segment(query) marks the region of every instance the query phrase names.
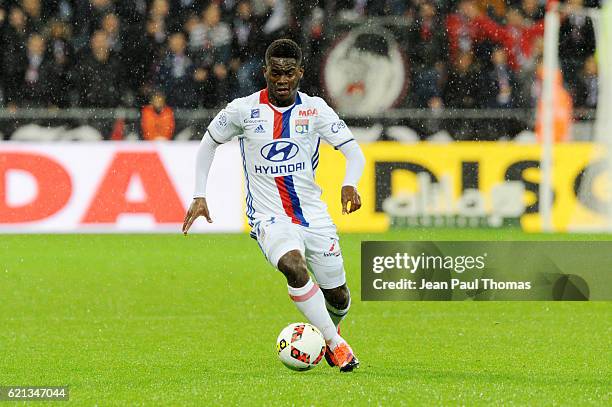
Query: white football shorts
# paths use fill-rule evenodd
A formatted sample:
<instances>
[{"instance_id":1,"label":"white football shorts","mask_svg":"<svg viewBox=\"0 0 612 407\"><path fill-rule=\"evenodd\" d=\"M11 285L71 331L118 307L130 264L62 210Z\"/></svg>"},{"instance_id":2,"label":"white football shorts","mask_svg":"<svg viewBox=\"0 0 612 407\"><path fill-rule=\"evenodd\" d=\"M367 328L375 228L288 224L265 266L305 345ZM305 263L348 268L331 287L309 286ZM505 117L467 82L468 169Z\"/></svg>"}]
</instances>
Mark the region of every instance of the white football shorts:
<instances>
[{"instance_id":1,"label":"white football shorts","mask_svg":"<svg viewBox=\"0 0 612 407\"><path fill-rule=\"evenodd\" d=\"M335 226L319 228L305 227L272 217L270 219L256 221L251 232L251 236L256 238L261 249L269 263L276 268L281 257L288 252L294 250L299 250L304 256L309 269L314 276L319 286L324 289L335 288L345 284L346 280L339 240Z\"/></svg>"}]
</instances>

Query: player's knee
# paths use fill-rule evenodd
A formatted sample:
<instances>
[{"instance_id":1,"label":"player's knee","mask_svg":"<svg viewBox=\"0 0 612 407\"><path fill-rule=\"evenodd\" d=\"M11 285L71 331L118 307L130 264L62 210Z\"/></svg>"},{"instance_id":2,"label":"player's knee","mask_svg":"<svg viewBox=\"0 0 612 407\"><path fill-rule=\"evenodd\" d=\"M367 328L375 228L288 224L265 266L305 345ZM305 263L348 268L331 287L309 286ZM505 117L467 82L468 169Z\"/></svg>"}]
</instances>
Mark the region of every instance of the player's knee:
<instances>
[{"instance_id":1,"label":"player's knee","mask_svg":"<svg viewBox=\"0 0 612 407\"><path fill-rule=\"evenodd\" d=\"M331 289L323 290L325 298L330 305L337 309L345 309L349 306L350 302L350 292L345 283L344 285Z\"/></svg>"},{"instance_id":2,"label":"player's knee","mask_svg":"<svg viewBox=\"0 0 612 407\"><path fill-rule=\"evenodd\" d=\"M298 288L303 286L307 283L309 279L307 267L305 260L300 251L294 250L287 253L281 257L278 263L278 269L284 274L287 279L288 284L292 287Z\"/></svg>"}]
</instances>

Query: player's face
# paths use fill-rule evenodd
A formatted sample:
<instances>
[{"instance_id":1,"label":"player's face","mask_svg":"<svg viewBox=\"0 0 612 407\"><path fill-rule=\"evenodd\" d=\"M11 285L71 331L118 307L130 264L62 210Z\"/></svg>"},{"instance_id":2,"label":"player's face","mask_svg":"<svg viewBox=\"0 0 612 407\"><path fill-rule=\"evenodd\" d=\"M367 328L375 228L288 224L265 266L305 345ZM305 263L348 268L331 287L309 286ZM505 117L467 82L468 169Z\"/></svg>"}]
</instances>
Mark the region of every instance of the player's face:
<instances>
[{"instance_id":1,"label":"player's face","mask_svg":"<svg viewBox=\"0 0 612 407\"><path fill-rule=\"evenodd\" d=\"M264 69L264 76L266 80L270 99L272 103L280 107L290 105L294 103L297 90L304 71L298 64L295 58L280 58L272 57L268 65Z\"/></svg>"}]
</instances>

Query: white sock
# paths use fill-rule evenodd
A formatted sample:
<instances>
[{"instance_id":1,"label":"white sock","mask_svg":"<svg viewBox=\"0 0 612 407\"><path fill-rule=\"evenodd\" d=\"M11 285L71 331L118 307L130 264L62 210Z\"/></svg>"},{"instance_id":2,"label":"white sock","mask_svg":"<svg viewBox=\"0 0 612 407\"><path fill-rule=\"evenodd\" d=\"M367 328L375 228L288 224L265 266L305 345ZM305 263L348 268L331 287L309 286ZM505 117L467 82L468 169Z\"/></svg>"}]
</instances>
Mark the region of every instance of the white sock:
<instances>
[{"instance_id":1,"label":"white sock","mask_svg":"<svg viewBox=\"0 0 612 407\"><path fill-rule=\"evenodd\" d=\"M351 303L350 296L349 298L349 302L346 308L342 309L339 309L330 304L326 301L326 308L330 317L335 325L337 327L340 323L345 317L347 315L350 308Z\"/></svg>"},{"instance_id":2,"label":"white sock","mask_svg":"<svg viewBox=\"0 0 612 407\"><path fill-rule=\"evenodd\" d=\"M342 340L337 333L336 328L326 309L324 296L317 284L316 285L310 278L304 287L298 288L288 287L289 296L294 302L297 307L302 313L313 325L319 329L328 343L333 343L335 348L336 343Z\"/></svg>"}]
</instances>

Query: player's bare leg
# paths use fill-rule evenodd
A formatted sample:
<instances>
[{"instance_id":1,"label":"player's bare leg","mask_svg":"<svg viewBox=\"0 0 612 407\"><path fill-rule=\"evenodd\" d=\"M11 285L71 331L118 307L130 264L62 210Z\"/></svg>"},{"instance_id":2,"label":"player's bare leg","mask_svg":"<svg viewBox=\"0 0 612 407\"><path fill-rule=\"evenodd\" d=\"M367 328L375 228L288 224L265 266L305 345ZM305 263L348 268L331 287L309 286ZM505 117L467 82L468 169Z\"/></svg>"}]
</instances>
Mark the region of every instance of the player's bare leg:
<instances>
[{"instance_id":1,"label":"player's bare leg","mask_svg":"<svg viewBox=\"0 0 612 407\"><path fill-rule=\"evenodd\" d=\"M287 280L288 287L303 287L310 279L305 260L299 250L291 250L281 257L278 263L278 269L283 273Z\"/></svg>"},{"instance_id":2,"label":"player's bare leg","mask_svg":"<svg viewBox=\"0 0 612 407\"><path fill-rule=\"evenodd\" d=\"M335 325L327 311L325 298L320 288L310 278L305 260L300 250L292 250L282 256L278 263L278 268L285 276L287 280L289 295L299 309L309 321L321 331L328 346L334 355L335 365L340 367L340 371L350 371L359 366L358 362L351 349L338 333Z\"/></svg>"}]
</instances>

